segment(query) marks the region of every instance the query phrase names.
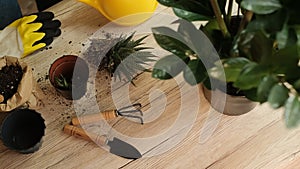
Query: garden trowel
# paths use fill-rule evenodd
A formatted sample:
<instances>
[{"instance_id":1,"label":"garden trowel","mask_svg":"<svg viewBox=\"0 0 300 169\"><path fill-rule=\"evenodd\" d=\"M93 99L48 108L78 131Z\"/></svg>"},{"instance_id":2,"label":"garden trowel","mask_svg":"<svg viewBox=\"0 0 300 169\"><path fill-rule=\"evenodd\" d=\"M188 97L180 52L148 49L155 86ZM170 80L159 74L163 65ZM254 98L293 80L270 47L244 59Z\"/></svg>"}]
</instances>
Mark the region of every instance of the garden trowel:
<instances>
[{"instance_id":1,"label":"garden trowel","mask_svg":"<svg viewBox=\"0 0 300 169\"><path fill-rule=\"evenodd\" d=\"M106 136L102 135L98 135L90 133L86 134L88 133L83 129L72 125L67 124L66 126L65 124L63 131L68 134L73 136L81 138L87 140L93 141L99 145L104 146L106 145L110 147L109 152L116 155L129 159L137 159L141 157L142 157L141 153L133 146L115 137L111 140L109 140Z\"/></svg>"}]
</instances>

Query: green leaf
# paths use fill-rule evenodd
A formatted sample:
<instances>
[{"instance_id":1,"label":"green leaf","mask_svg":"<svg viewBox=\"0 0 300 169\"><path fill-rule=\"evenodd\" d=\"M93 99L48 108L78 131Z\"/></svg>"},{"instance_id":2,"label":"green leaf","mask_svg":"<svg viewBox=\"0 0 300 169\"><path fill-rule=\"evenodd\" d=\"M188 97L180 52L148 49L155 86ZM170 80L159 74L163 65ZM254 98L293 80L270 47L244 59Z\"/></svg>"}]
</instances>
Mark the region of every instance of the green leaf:
<instances>
[{"instance_id":1,"label":"green leaf","mask_svg":"<svg viewBox=\"0 0 300 169\"><path fill-rule=\"evenodd\" d=\"M202 15L192 12L188 11L178 8L173 8L173 11L175 15L183 19L190 21L208 20L212 18L210 17L209 17Z\"/></svg>"},{"instance_id":2,"label":"green leaf","mask_svg":"<svg viewBox=\"0 0 300 169\"><path fill-rule=\"evenodd\" d=\"M275 53L273 54L272 58L269 59L272 66L276 71L276 73L286 74L286 77L289 78L293 78L293 76L297 75L298 69L298 65L299 59L297 47L296 45L292 45L294 46L287 47L279 50Z\"/></svg>"},{"instance_id":3,"label":"green leaf","mask_svg":"<svg viewBox=\"0 0 300 169\"><path fill-rule=\"evenodd\" d=\"M282 4L281 6L280 0L244 0L241 2L241 6L246 9L255 13L260 14L269 14L274 12L282 8Z\"/></svg>"},{"instance_id":4,"label":"green leaf","mask_svg":"<svg viewBox=\"0 0 300 169\"><path fill-rule=\"evenodd\" d=\"M236 57L238 58L234 58L224 59L222 63L223 64L216 64L216 66L208 70L208 72L209 76L222 81L226 80L226 82L235 82L240 73L245 65L246 65L251 62L248 59L240 57ZM225 74L225 78L224 76Z\"/></svg>"},{"instance_id":5,"label":"green leaf","mask_svg":"<svg viewBox=\"0 0 300 169\"><path fill-rule=\"evenodd\" d=\"M185 20L178 20L177 22L179 23L178 32L184 40L185 44L189 46L191 50L195 52L199 58L201 58L202 63L208 68L212 67L216 61L220 60L220 58L216 50L211 42L205 34L200 30L195 27L195 25Z\"/></svg>"},{"instance_id":6,"label":"green leaf","mask_svg":"<svg viewBox=\"0 0 300 169\"><path fill-rule=\"evenodd\" d=\"M237 79L234 83L234 87L236 87L242 90L247 90L249 89L258 87L259 84L263 77L268 74L268 67L256 64L257 63L248 63L243 69Z\"/></svg>"},{"instance_id":7,"label":"green leaf","mask_svg":"<svg viewBox=\"0 0 300 169\"><path fill-rule=\"evenodd\" d=\"M205 21L208 17L210 19L214 18L214 13L210 3L210 0L200 0L202 1L196 0L158 0L159 3L166 6L180 9L198 14L204 17L198 18L202 20L205 19ZM226 0L218 0L219 5L222 12L223 13L225 13Z\"/></svg>"},{"instance_id":8,"label":"green leaf","mask_svg":"<svg viewBox=\"0 0 300 169\"><path fill-rule=\"evenodd\" d=\"M278 84L276 84L271 88L270 93L268 97L268 102L270 103L271 107L276 108L278 108L284 105L289 96L289 91L285 86Z\"/></svg>"},{"instance_id":9,"label":"green leaf","mask_svg":"<svg viewBox=\"0 0 300 169\"><path fill-rule=\"evenodd\" d=\"M252 101L257 102L258 102L257 93L257 88L253 88L248 90L243 90L243 92L246 98Z\"/></svg>"},{"instance_id":10,"label":"green leaf","mask_svg":"<svg viewBox=\"0 0 300 169\"><path fill-rule=\"evenodd\" d=\"M297 38L297 45L298 49L297 47L298 51L299 54L300 50L300 26L293 26L293 28L296 34Z\"/></svg>"},{"instance_id":11,"label":"green leaf","mask_svg":"<svg viewBox=\"0 0 300 169\"><path fill-rule=\"evenodd\" d=\"M189 60L189 58L185 58L187 59L184 61L176 56L174 55L169 55L162 58L155 63L152 73L152 77L164 80L173 78L174 77L178 75L186 66L186 64Z\"/></svg>"},{"instance_id":12,"label":"green leaf","mask_svg":"<svg viewBox=\"0 0 300 169\"><path fill-rule=\"evenodd\" d=\"M260 83L257 89L257 100L261 103L266 102L268 99L268 97L272 88L278 81L278 80L275 76L271 75L267 76L265 76Z\"/></svg>"},{"instance_id":13,"label":"green leaf","mask_svg":"<svg viewBox=\"0 0 300 169\"><path fill-rule=\"evenodd\" d=\"M229 82L235 82L243 68L246 64L250 63L250 61L248 59L240 57L236 57L238 58L234 58L226 59L223 63L224 69L226 77L226 81Z\"/></svg>"},{"instance_id":14,"label":"green leaf","mask_svg":"<svg viewBox=\"0 0 300 169\"><path fill-rule=\"evenodd\" d=\"M273 61L269 59L272 54L273 47L272 42L262 31L257 31L255 32L244 32L242 33L237 41L239 49L242 53L252 60L257 62L261 62L265 64L268 64Z\"/></svg>"},{"instance_id":15,"label":"green leaf","mask_svg":"<svg viewBox=\"0 0 300 169\"><path fill-rule=\"evenodd\" d=\"M299 91L300 87L300 79L299 79L294 82L292 83L294 84L292 84L294 88L298 91Z\"/></svg>"},{"instance_id":16,"label":"green leaf","mask_svg":"<svg viewBox=\"0 0 300 169\"><path fill-rule=\"evenodd\" d=\"M284 25L283 29L279 32L276 34L276 38L279 50L280 49L281 49L285 47L288 41L289 35L289 29L287 25Z\"/></svg>"},{"instance_id":17,"label":"green leaf","mask_svg":"<svg viewBox=\"0 0 300 169\"><path fill-rule=\"evenodd\" d=\"M202 30L206 35L210 37L211 36L214 34L214 31L220 31L220 29L218 23L216 19L212 19L206 23L204 27L203 25L200 30Z\"/></svg>"},{"instance_id":18,"label":"green leaf","mask_svg":"<svg viewBox=\"0 0 300 169\"><path fill-rule=\"evenodd\" d=\"M203 64L200 59L194 59L196 60L191 60L189 61L187 66L184 70L183 74L186 81L187 82L191 85L195 85L203 81L207 78L207 74L205 66Z\"/></svg>"},{"instance_id":19,"label":"green leaf","mask_svg":"<svg viewBox=\"0 0 300 169\"><path fill-rule=\"evenodd\" d=\"M182 59L186 59L187 55L193 53L193 52L188 46L183 43L184 41L181 36L180 34L169 28L165 27L155 27L157 28L152 28L152 31L154 34L155 39L158 44L164 49L176 55Z\"/></svg>"},{"instance_id":20,"label":"green leaf","mask_svg":"<svg viewBox=\"0 0 300 169\"><path fill-rule=\"evenodd\" d=\"M266 15L255 15L255 20L253 20L248 24L247 29L249 31L255 31L264 30L268 33L275 33L281 30L282 30L284 24L286 23L287 19L287 12L284 8L273 13Z\"/></svg>"},{"instance_id":21,"label":"green leaf","mask_svg":"<svg viewBox=\"0 0 300 169\"><path fill-rule=\"evenodd\" d=\"M300 122L300 102L298 96L290 96L285 105L285 110L284 114L286 126L289 128L296 127Z\"/></svg>"}]
</instances>

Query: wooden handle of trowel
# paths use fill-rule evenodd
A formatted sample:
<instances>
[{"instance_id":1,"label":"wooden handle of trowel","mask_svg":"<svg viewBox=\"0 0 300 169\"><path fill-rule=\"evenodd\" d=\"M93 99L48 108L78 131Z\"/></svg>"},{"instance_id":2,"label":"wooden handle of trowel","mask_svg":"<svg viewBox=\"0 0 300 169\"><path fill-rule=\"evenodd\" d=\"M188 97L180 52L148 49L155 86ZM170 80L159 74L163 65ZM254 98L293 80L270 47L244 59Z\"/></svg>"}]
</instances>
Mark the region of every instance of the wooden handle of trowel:
<instances>
[{"instance_id":1,"label":"wooden handle of trowel","mask_svg":"<svg viewBox=\"0 0 300 169\"><path fill-rule=\"evenodd\" d=\"M76 117L72 118L72 124L75 125L82 125L89 124L101 121L102 120L107 120L112 119L118 117L117 110L109 110L94 114L86 115L80 117Z\"/></svg>"},{"instance_id":2,"label":"wooden handle of trowel","mask_svg":"<svg viewBox=\"0 0 300 169\"><path fill-rule=\"evenodd\" d=\"M63 131L63 132L72 136L73 136L90 141L93 141L102 146L106 145L107 141L107 139L106 137L101 135L97 135L92 133L87 134L85 130L81 128L71 125L68 124L64 126Z\"/></svg>"}]
</instances>

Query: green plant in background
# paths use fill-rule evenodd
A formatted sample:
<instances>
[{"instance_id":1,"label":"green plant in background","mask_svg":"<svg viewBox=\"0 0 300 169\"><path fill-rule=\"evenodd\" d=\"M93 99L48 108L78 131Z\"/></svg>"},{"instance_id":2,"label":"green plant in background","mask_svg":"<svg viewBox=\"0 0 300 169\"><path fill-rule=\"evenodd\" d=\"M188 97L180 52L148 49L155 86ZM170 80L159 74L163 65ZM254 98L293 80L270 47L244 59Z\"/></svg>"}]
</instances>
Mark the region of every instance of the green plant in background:
<instances>
[{"instance_id":1,"label":"green plant in background","mask_svg":"<svg viewBox=\"0 0 300 169\"><path fill-rule=\"evenodd\" d=\"M130 36L126 37L121 36L119 41L106 53L106 56L103 61L104 65L105 69L106 68L112 77L114 75L120 79L121 79L122 74L125 75L126 79L131 82L132 82L133 77L140 71L145 71L149 70L144 66L148 64L147 63L155 61L153 58L156 57L148 51L142 51L147 49L151 49L153 48L141 46L145 43L141 42L148 36L144 36L136 40L133 40L134 33L133 32Z\"/></svg>"},{"instance_id":2,"label":"green plant in background","mask_svg":"<svg viewBox=\"0 0 300 169\"><path fill-rule=\"evenodd\" d=\"M209 88L210 86L210 79L222 80L220 71L224 70L226 83L231 86L251 100L262 103L267 102L275 109L283 107L285 120L287 127L294 127L300 123L300 103L299 99L300 87L300 69L299 64L300 34L300 10L298 9L300 1L296 0L197 0L157 0L163 5L171 7L177 16L190 22L185 22L179 21L179 26L177 32L167 27L157 27L152 29L155 38L158 44L164 49L177 56L177 60L169 56L164 57L156 62L152 74L153 77L161 79L168 79L182 72L186 81L192 85L202 83ZM190 40L191 42L188 46L180 40L195 36L201 32L203 32L213 45L219 55L221 60L221 64L216 63L206 69L202 61L210 57L203 52L201 55L193 50L199 46L196 41ZM194 27L193 21L208 21L193 32L185 31L185 28ZM233 6L237 6L237 12L233 14ZM191 77L195 77L195 81L191 80ZM192 50L189 46L194 46ZM172 71L172 75L168 74Z\"/></svg>"},{"instance_id":3,"label":"green plant in background","mask_svg":"<svg viewBox=\"0 0 300 169\"><path fill-rule=\"evenodd\" d=\"M66 78L65 78L61 73L59 77L55 77L55 81L59 88L69 90L67 89L71 89L71 82L68 82Z\"/></svg>"}]
</instances>

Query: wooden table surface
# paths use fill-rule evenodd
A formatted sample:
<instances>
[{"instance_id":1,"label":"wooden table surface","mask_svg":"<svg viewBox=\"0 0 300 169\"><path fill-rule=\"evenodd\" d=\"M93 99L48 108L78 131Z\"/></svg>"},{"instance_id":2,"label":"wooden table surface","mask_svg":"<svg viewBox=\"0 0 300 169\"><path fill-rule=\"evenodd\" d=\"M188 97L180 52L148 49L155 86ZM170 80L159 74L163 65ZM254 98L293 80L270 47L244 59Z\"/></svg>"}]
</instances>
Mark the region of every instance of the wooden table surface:
<instances>
[{"instance_id":1,"label":"wooden table surface","mask_svg":"<svg viewBox=\"0 0 300 169\"><path fill-rule=\"evenodd\" d=\"M160 168L213 168L220 169L263 168L267 169L284 168L297 169L300 165L300 128L290 130L286 129L282 117L282 110L273 110L266 104L257 106L254 110L244 115L233 117L218 114L211 110L209 104L204 98L201 90L196 94L200 98L194 99L195 92L182 93L181 89L186 87L181 78L175 80L161 81L153 79L149 73L140 73L135 81L136 87L129 85L127 89L130 93L128 97L133 102L139 102L143 105L142 109L148 119L144 125L124 118L118 118L107 123L122 138L127 139L141 151L144 157L136 160L125 159L110 153L93 142L82 140L62 133L63 126L70 122L70 118L76 116L74 103L61 97L50 84L47 76L50 65L55 59L63 55L72 54L81 56L85 49L86 43L91 36L95 37L95 31L99 34L98 30L109 22L94 9L84 4L69 0L65 0L50 8L62 23L62 35L54 40L50 46L24 59L34 70L34 76L42 91L41 95L44 105L38 109L44 118L47 127L42 146L37 152L30 154L20 154L10 150L0 143L0 168L36 169L49 168ZM98 106L101 110L112 109L116 107L115 101L112 97L110 87L111 81L104 72L97 72L97 78L94 80ZM171 14L170 9L159 6L157 12ZM164 25L164 20L160 20L161 24ZM121 30L126 29L117 27L113 27Z\"/></svg>"}]
</instances>

